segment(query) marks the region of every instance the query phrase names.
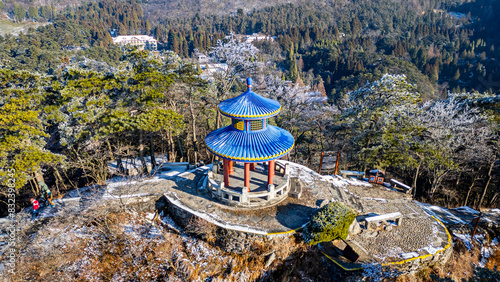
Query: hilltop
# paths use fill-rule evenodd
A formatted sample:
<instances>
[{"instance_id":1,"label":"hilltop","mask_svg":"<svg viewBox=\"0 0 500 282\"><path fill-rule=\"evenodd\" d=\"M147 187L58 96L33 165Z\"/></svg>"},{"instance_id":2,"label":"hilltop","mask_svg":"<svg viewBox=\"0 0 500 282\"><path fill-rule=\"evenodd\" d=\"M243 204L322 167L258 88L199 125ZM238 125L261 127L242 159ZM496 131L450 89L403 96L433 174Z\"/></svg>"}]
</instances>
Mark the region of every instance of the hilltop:
<instances>
[{"instance_id":1,"label":"hilltop","mask_svg":"<svg viewBox=\"0 0 500 282\"><path fill-rule=\"evenodd\" d=\"M399 211L406 215L402 226L392 226L391 232L383 224L381 230L375 232L362 229L360 235L351 234L350 244L363 252L375 252L376 263L366 261L362 271L344 271L350 264L338 264L333 245L309 246L304 243L300 232L293 235L257 240L245 247L246 251L227 252L227 247L246 244L252 235L223 229L197 216L180 223L177 213L167 212L165 197L182 197L180 190L202 191L195 196L204 198L201 185L206 167L186 171L178 166L166 166L152 177L135 179L114 178L105 186L87 187L69 192L64 198L56 200L56 208L44 207L38 220L30 220L30 208L18 213L14 224L18 227L16 248L18 256L13 280L50 279L79 280L84 279L107 280L126 279L139 280L162 279L169 281L193 281L197 279L219 281L273 281L284 279L296 279L312 281L358 281L364 277L374 281L384 277L404 276L408 279L423 279L431 275L459 279L481 274L496 275L488 269L499 263L498 236L493 230L480 229L473 240L468 234L469 226L455 215L443 216L448 211L439 207L419 204L408 200L404 194L358 181L328 176L322 177L306 168L292 164L292 175L300 175L306 199L311 196L330 197L334 195L347 204L357 208L358 213ZM420 258L405 268L381 268L381 263L407 260L413 255L428 257L410 252L414 247L423 248L423 253L438 253L443 246L453 253L448 261L426 260L432 267L419 267ZM233 211L231 217L259 218L261 227L270 215L250 211L243 213ZM427 214L432 214L453 228L447 231ZM0 221L3 237L7 236L8 219ZM205 213L225 221L221 215L224 211L218 210ZM0 252L6 256L7 245L2 245ZM457 210L455 212L470 213L470 209ZM447 243L449 239L454 239L454 247ZM277 205L278 212L287 203ZM471 263L481 266L476 271ZM5 263L0 270L7 271ZM405 245L408 238L412 244ZM449 231L452 237L445 238Z\"/></svg>"}]
</instances>

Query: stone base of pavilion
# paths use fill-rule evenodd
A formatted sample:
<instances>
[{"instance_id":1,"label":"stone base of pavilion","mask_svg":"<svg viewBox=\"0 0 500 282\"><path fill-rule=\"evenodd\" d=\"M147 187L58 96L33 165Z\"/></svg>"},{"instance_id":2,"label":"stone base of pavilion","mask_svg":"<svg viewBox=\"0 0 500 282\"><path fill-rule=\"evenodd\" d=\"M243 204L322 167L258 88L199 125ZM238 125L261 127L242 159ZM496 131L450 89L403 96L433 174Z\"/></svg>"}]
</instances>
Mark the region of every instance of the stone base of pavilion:
<instances>
[{"instance_id":1,"label":"stone base of pavilion","mask_svg":"<svg viewBox=\"0 0 500 282\"><path fill-rule=\"evenodd\" d=\"M233 187L240 184L239 167L235 164L235 171L230 180L230 192L233 198L232 205L227 204L229 199L217 196L217 187L210 183L209 173L217 180L221 176L208 167L201 167L192 172L187 172L182 176L184 180L178 181L164 195L167 201L168 212L173 215L176 220L188 225L190 217L194 215L227 230L242 232L266 237L283 236L292 234L306 224L319 207L330 201L345 201L347 197L341 189L335 188L316 173L305 167L292 163L278 160L277 163L283 167L287 164L287 172L283 173L276 172L273 182L276 187L274 199L269 201L265 199L255 201L260 205L248 205L240 204L235 195L242 195L242 187ZM261 193L269 195L266 189L267 181L266 170L262 171L256 165L256 170L251 171L250 200L255 195L266 196ZM300 198L290 196L291 192L289 186L282 195L278 192L284 184L293 182L302 187L302 194ZM266 185L262 184L266 180Z\"/></svg>"},{"instance_id":2,"label":"stone base of pavilion","mask_svg":"<svg viewBox=\"0 0 500 282\"><path fill-rule=\"evenodd\" d=\"M276 204L286 199L291 188L290 173L290 169L287 170L289 164L284 164L279 162L275 164L273 176L272 185L268 184L268 172L269 168L267 163L255 163L255 169L250 171L250 180L248 189L244 185L244 163L235 162L232 168L233 172L229 177L229 186L225 186L223 170L219 170L216 166L212 171L208 172L208 191L212 193L213 197L218 199L220 202L230 206L253 207L265 208Z\"/></svg>"}]
</instances>

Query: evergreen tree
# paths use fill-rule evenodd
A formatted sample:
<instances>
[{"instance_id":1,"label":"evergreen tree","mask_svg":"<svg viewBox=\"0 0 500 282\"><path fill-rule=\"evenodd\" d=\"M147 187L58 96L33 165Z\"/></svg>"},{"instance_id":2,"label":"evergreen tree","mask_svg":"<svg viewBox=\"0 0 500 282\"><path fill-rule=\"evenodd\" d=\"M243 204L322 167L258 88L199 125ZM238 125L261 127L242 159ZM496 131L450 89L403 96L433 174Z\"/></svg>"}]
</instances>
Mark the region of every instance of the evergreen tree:
<instances>
[{"instance_id":1,"label":"evergreen tree","mask_svg":"<svg viewBox=\"0 0 500 282\"><path fill-rule=\"evenodd\" d=\"M32 6L30 6L29 9L28 14L29 18L31 18L37 20L38 20L38 12L36 8Z\"/></svg>"},{"instance_id":2,"label":"evergreen tree","mask_svg":"<svg viewBox=\"0 0 500 282\"><path fill-rule=\"evenodd\" d=\"M0 69L0 88L2 95L2 107L0 107L0 166L6 169L0 171L0 176L4 182L2 184L7 185L6 181L9 179L17 179L14 183L15 188L19 189L25 185L28 181L34 177L35 173L39 173L44 165L55 165L63 160L62 156L52 153L45 148L46 144L45 140L48 136L44 129L46 120L44 110L44 100L47 95L43 88L49 83L44 78L38 75L22 71L15 71ZM6 190L1 193L7 194ZM2 185L2 189L7 187ZM8 172L11 176L7 177Z\"/></svg>"}]
</instances>

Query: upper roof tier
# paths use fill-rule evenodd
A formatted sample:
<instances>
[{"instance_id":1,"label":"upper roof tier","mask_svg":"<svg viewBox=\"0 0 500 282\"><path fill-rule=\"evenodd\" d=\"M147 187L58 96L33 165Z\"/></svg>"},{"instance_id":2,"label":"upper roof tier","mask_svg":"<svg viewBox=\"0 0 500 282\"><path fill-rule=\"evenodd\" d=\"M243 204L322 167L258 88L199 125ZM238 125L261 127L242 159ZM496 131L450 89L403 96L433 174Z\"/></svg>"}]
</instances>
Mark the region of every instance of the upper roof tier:
<instances>
[{"instance_id":1,"label":"upper roof tier","mask_svg":"<svg viewBox=\"0 0 500 282\"><path fill-rule=\"evenodd\" d=\"M247 78L248 90L240 95L239 96L222 101L219 105L219 111L224 115L233 118L245 120L265 119L277 115L281 109L281 105L277 101L263 97L251 91L252 82L251 78Z\"/></svg>"}]
</instances>

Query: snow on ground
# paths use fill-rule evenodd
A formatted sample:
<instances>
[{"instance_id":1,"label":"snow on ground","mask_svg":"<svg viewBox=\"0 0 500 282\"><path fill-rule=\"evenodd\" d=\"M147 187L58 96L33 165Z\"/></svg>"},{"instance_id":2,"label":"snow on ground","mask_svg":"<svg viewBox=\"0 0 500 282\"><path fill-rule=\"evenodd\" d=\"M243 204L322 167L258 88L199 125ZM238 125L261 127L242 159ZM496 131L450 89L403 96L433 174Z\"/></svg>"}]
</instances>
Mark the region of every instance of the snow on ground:
<instances>
[{"instance_id":1,"label":"snow on ground","mask_svg":"<svg viewBox=\"0 0 500 282\"><path fill-rule=\"evenodd\" d=\"M498 237L496 237L491 241L491 245L495 246L498 245L499 242Z\"/></svg>"},{"instance_id":2,"label":"snow on ground","mask_svg":"<svg viewBox=\"0 0 500 282\"><path fill-rule=\"evenodd\" d=\"M437 218L442 222L444 223L461 224L466 224L468 223L464 221L458 217L448 211L448 209L442 207L436 206L431 205L415 201L426 213Z\"/></svg>"},{"instance_id":3,"label":"snow on ground","mask_svg":"<svg viewBox=\"0 0 500 282\"><path fill-rule=\"evenodd\" d=\"M419 256L420 255L416 252L412 252L408 253L404 253L398 255L404 260L412 258Z\"/></svg>"},{"instance_id":4,"label":"snow on ground","mask_svg":"<svg viewBox=\"0 0 500 282\"><path fill-rule=\"evenodd\" d=\"M206 263L206 261L216 258L220 259L222 253L216 249L212 247L207 243L201 240L198 240L184 233L183 229L178 226L172 219L169 215L163 215L161 211L160 216L161 220L167 227L177 231L181 236L181 238L185 245L186 249L189 253L192 258L196 258L189 260L195 265L200 262L202 263Z\"/></svg>"},{"instance_id":5,"label":"snow on ground","mask_svg":"<svg viewBox=\"0 0 500 282\"><path fill-rule=\"evenodd\" d=\"M289 171L290 177L299 177L301 181L302 181L308 184L312 184L319 179L326 181L323 177L323 176L313 171L309 168L305 166L298 164L286 161L280 160L279 163L285 164L289 164Z\"/></svg>"},{"instance_id":6,"label":"snow on ground","mask_svg":"<svg viewBox=\"0 0 500 282\"><path fill-rule=\"evenodd\" d=\"M163 211L161 211L159 215L161 220L167 227L176 231L179 233L180 233L183 231L173 220L169 215L164 215Z\"/></svg>"},{"instance_id":7,"label":"snow on ground","mask_svg":"<svg viewBox=\"0 0 500 282\"><path fill-rule=\"evenodd\" d=\"M334 186L343 188L349 185L363 186L368 187L372 187L372 184L371 184L367 182L363 181L353 178L344 178L338 175L326 175L328 176L323 176L323 178L334 185Z\"/></svg>"},{"instance_id":8,"label":"snow on ground","mask_svg":"<svg viewBox=\"0 0 500 282\"><path fill-rule=\"evenodd\" d=\"M481 267L485 267L485 266L488 261L488 260L493 252L492 248L484 246L481 249L481 259L479 263L480 268Z\"/></svg>"},{"instance_id":9,"label":"snow on ground","mask_svg":"<svg viewBox=\"0 0 500 282\"><path fill-rule=\"evenodd\" d=\"M456 237L462 241L465 245L469 251L473 248L473 245L471 241L471 236L468 234L454 234L455 236Z\"/></svg>"},{"instance_id":10,"label":"snow on ground","mask_svg":"<svg viewBox=\"0 0 500 282\"><path fill-rule=\"evenodd\" d=\"M471 235L469 234L454 234L455 237L459 239L464 243L468 250L471 250L474 246L473 241L472 243ZM483 247L484 249L485 235L486 234L477 234L474 237L474 241L484 246Z\"/></svg>"},{"instance_id":11,"label":"snow on ground","mask_svg":"<svg viewBox=\"0 0 500 282\"><path fill-rule=\"evenodd\" d=\"M467 213L475 215L480 213L480 212L471 208L467 206L461 206L463 207L459 207L452 209L463 213Z\"/></svg>"},{"instance_id":12,"label":"snow on ground","mask_svg":"<svg viewBox=\"0 0 500 282\"><path fill-rule=\"evenodd\" d=\"M104 198L122 198L137 197L148 196L148 194L140 193L142 194L124 195L120 196L112 195L114 190L119 187L124 186L129 186L138 184L155 183L160 182L166 179L176 179L177 181L188 180L187 175L191 174L198 169L208 170L212 168L212 164L204 166L191 170L187 170L187 166L181 165L178 163L172 163L168 164L163 164L160 168L154 172L152 176L134 177L128 177L130 178L119 176L115 177L107 181L107 190L103 197Z\"/></svg>"},{"instance_id":13,"label":"snow on ground","mask_svg":"<svg viewBox=\"0 0 500 282\"><path fill-rule=\"evenodd\" d=\"M401 255L405 254L400 247L394 247L390 249L388 249L382 254L374 254L373 257L374 257L381 260L383 262L385 262L386 259L389 258L401 257Z\"/></svg>"},{"instance_id":14,"label":"snow on ground","mask_svg":"<svg viewBox=\"0 0 500 282\"><path fill-rule=\"evenodd\" d=\"M387 200L383 198L377 198L365 197L361 197L361 199L368 200L376 201L382 203L387 203Z\"/></svg>"},{"instance_id":15,"label":"snow on ground","mask_svg":"<svg viewBox=\"0 0 500 282\"><path fill-rule=\"evenodd\" d=\"M142 165L142 164L139 158L124 158L126 159L122 159L122 164L125 170L126 169L141 169ZM156 163L161 164L168 163L168 159L166 155L162 156L155 156L155 159ZM108 166L110 170L110 172L114 172L117 171L117 164L116 160L108 163ZM147 166L151 166L151 157L147 155L144 159L146 163Z\"/></svg>"},{"instance_id":16,"label":"snow on ground","mask_svg":"<svg viewBox=\"0 0 500 282\"><path fill-rule=\"evenodd\" d=\"M433 254L433 255L437 253L439 251L443 249L444 248L430 246L426 246L428 247L425 247L418 251L424 250L428 252L429 254Z\"/></svg>"}]
</instances>

